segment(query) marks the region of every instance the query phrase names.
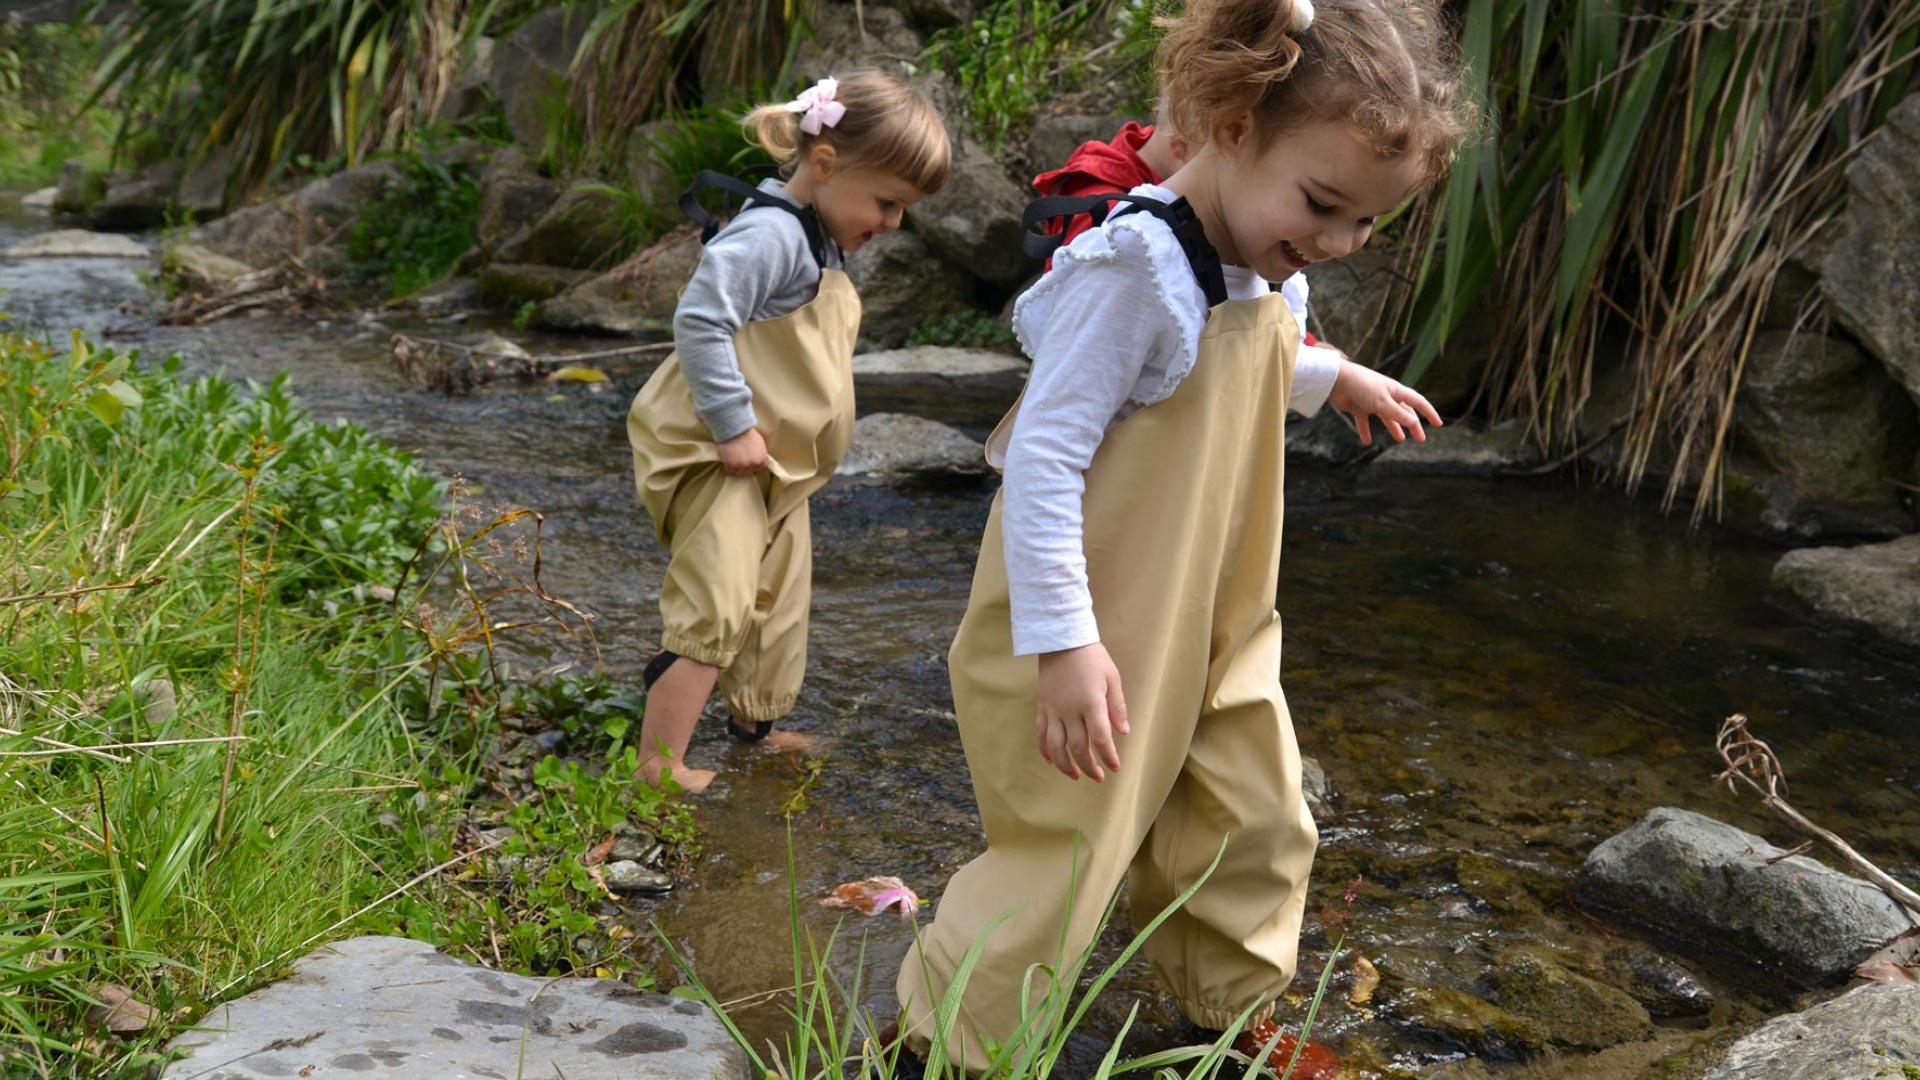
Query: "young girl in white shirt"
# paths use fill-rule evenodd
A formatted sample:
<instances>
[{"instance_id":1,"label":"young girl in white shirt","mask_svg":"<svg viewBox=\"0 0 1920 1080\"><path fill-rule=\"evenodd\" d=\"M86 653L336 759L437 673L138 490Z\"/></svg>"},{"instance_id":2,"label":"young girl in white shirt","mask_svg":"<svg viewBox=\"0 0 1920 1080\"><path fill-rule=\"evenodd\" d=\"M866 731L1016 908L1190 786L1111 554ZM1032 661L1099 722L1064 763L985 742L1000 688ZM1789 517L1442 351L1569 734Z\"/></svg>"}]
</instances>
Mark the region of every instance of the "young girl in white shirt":
<instances>
[{"instance_id":1,"label":"young girl in white shirt","mask_svg":"<svg viewBox=\"0 0 1920 1080\"><path fill-rule=\"evenodd\" d=\"M1286 301L1266 284L1362 247L1375 221L1443 174L1470 122L1435 0L1194 0L1163 41L1159 74L1177 126L1201 148L1166 184L1137 187L1093 228L1053 254L1053 268L1015 304L1014 327L1034 366L1026 393L988 443L1006 478L987 527L967 612L949 656L956 709L988 849L955 875L899 975L903 1051L931 1053L935 1012L968 950L985 940L939 1054L974 1073L1018 1033L1021 999L1039 1000L1050 970L1084 951L1113 892L1126 880L1135 924L1145 924L1220 860L1203 886L1148 939L1143 950L1187 1019L1209 1033L1254 1010L1241 1050L1265 1046L1273 1001L1292 979L1316 832L1302 795L1300 760L1280 683L1279 571L1285 414L1331 403L1357 418L1365 442L1376 419L1394 439L1419 439L1441 419L1416 391L1345 359L1296 368L1301 335ZM1089 208L1042 203L1030 221Z\"/></svg>"}]
</instances>

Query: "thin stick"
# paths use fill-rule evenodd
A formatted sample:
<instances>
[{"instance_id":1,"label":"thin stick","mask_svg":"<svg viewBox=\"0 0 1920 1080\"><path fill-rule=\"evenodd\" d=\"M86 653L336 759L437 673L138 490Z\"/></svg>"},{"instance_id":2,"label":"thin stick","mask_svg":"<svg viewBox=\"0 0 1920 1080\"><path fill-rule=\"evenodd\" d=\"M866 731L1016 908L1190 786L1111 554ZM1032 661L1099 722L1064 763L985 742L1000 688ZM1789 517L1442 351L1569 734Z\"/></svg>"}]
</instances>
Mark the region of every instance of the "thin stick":
<instances>
[{"instance_id":1,"label":"thin stick","mask_svg":"<svg viewBox=\"0 0 1920 1080\"><path fill-rule=\"evenodd\" d=\"M15 595L0 598L0 604L10 604L34 601L68 599L99 592L143 588L162 583L167 579L161 576L125 582L85 587L62 591Z\"/></svg>"},{"instance_id":2,"label":"thin stick","mask_svg":"<svg viewBox=\"0 0 1920 1080\"><path fill-rule=\"evenodd\" d=\"M131 759L104 753L109 750L140 749L182 745L250 741L250 736L226 736L202 737L106 744L90 747L77 746L42 736L28 736L36 741L50 744L54 749L43 751L0 751L0 757L48 757L66 753L79 753L96 755L120 763L128 763ZM0 735L18 736L23 733L0 727Z\"/></svg>"},{"instance_id":3,"label":"thin stick","mask_svg":"<svg viewBox=\"0 0 1920 1080\"><path fill-rule=\"evenodd\" d=\"M1877 867L1836 834L1813 823L1786 802L1781 792L1785 787L1785 776L1777 756L1768 745L1751 734L1745 714L1736 714L1725 720L1716 738L1716 747L1727 767L1715 779L1715 783L1725 783L1730 791L1737 792L1736 781L1744 784L1760 797L1765 805L1804 834L1825 843L1858 871L1908 910L1910 922L1920 915L1920 895Z\"/></svg>"},{"instance_id":4,"label":"thin stick","mask_svg":"<svg viewBox=\"0 0 1920 1080\"><path fill-rule=\"evenodd\" d=\"M672 341L651 343L573 354L530 354L522 356L498 356L483 352L479 348L442 339L395 334L395 343L408 342L471 355L494 356L499 359L542 365L551 364L568 364L586 360L611 358L630 355L638 355L672 350L675 346Z\"/></svg>"}]
</instances>

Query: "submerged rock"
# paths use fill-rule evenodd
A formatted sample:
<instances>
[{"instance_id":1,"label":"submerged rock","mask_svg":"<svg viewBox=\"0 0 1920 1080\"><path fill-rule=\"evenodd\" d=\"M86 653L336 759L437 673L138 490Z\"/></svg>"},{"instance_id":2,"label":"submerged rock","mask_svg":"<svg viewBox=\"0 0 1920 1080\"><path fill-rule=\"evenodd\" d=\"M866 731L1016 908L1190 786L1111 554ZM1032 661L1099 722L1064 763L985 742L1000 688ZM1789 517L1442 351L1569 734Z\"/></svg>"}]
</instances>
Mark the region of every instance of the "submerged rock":
<instances>
[{"instance_id":1,"label":"submerged rock","mask_svg":"<svg viewBox=\"0 0 1920 1080\"><path fill-rule=\"evenodd\" d=\"M1565 968L1553 954L1539 947L1515 946L1497 956L1489 978L1501 1008L1537 1023L1552 1044L1565 1048L1598 1050L1639 1037L1651 1027L1651 1018L1645 1009L1627 993Z\"/></svg>"},{"instance_id":2,"label":"submerged rock","mask_svg":"<svg viewBox=\"0 0 1920 1080\"><path fill-rule=\"evenodd\" d=\"M1772 584L1821 616L1872 631L1903 644L1920 647L1920 534L1883 543L1850 548L1828 547L1796 550L1782 557L1772 571Z\"/></svg>"},{"instance_id":3,"label":"submerged rock","mask_svg":"<svg viewBox=\"0 0 1920 1080\"><path fill-rule=\"evenodd\" d=\"M879 413L858 418L852 447L835 474L844 476L876 474L897 477L936 475L961 476L981 476L989 471L981 444L937 421L899 414Z\"/></svg>"},{"instance_id":4,"label":"submerged rock","mask_svg":"<svg viewBox=\"0 0 1920 1080\"><path fill-rule=\"evenodd\" d=\"M1832 985L1845 979L1853 967L1910 925L1899 907L1879 889L1801 856L1790 856L1757 836L1691 811L1659 807L1630 829L1603 842L1591 854L1578 875L1577 892L1582 903L1668 940L1674 947L1707 963L1765 974L1783 987L1794 989Z\"/></svg>"},{"instance_id":5,"label":"submerged rock","mask_svg":"<svg viewBox=\"0 0 1920 1080\"><path fill-rule=\"evenodd\" d=\"M197 1027L170 1045L187 1055L167 1066L163 1080L215 1075L234 1080L378 1073L424 1080L453 1080L457 1077L565 1076L571 1080L721 1080L747 1077L745 1056L707 1006L629 987L614 979L541 979L494 972L439 953L422 941L370 936L335 943L296 961L293 977L212 1009Z\"/></svg>"},{"instance_id":6,"label":"submerged rock","mask_svg":"<svg viewBox=\"0 0 1920 1080\"><path fill-rule=\"evenodd\" d=\"M1775 1018L1734 1044L1720 1063L1708 1069L1703 1080L1906 1080L1920 1076L1920 985L1870 983L1805 1011Z\"/></svg>"},{"instance_id":7,"label":"submerged rock","mask_svg":"<svg viewBox=\"0 0 1920 1080\"><path fill-rule=\"evenodd\" d=\"M150 255L147 248L131 238L122 235L81 230L57 230L33 236L0 251L0 258L126 258L145 259Z\"/></svg>"},{"instance_id":8,"label":"submerged rock","mask_svg":"<svg viewBox=\"0 0 1920 1080\"><path fill-rule=\"evenodd\" d=\"M1603 961L1606 969L1621 987L1645 1008L1651 1016L1661 1019L1700 1016L1710 1011L1714 1004L1713 994L1681 964L1638 942L1624 941L1607 950Z\"/></svg>"}]
</instances>

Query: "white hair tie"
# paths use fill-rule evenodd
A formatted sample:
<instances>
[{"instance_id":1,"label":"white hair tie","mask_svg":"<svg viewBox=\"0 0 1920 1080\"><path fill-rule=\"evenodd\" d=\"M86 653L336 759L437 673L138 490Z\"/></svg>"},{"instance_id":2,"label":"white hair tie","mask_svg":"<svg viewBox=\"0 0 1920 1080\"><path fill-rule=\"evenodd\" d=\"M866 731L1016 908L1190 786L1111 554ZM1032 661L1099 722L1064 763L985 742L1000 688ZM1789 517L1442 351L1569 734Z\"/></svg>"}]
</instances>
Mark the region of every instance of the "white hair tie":
<instances>
[{"instance_id":1,"label":"white hair tie","mask_svg":"<svg viewBox=\"0 0 1920 1080\"><path fill-rule=\"evenodd\" d=\"M1310 27L1315 17L1315 10L1312 0L1293 0L1294 6L1294 16L1292 32L1297 33L1304 31Z\"/></svg>"},{"instance_id":2,"label":"white hair tie","mask_svg":"<svg viewBox=\"0 0 1920 1080\"><path fill-rule=\"evenodd\" d=\"M786 106L789 111L802 114L798 125L804 133L815 136L819 135L823 127L834 128L846 113L846 106L836 101L837 79L827 76L803 92ZM1305 4L1309 0L1295 0Z\"/></svg>"}]
</instances>

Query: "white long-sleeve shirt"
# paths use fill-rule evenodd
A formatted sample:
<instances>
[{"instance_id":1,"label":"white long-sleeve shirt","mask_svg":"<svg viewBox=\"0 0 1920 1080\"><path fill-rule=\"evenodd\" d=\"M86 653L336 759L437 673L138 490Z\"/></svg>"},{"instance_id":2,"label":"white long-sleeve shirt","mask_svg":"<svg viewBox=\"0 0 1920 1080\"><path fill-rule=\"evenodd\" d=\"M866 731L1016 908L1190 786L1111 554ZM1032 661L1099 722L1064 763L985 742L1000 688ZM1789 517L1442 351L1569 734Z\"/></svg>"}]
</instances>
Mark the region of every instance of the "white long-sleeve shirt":
<instances>
[{"instance_id":1,"label":"white long-sleeve shirt","mask_svg":"<svg viewBox=\"0 0 1920 1080\"><path fill-rule=\"evenodd\" d=\"M1053 268L1015 303L1014 330L1034 366L1007 444L988 448L1004 469L1003 530L1010 592L1014 651L1019 656L1080 647L1100 640L1087 580L1083 525L1084 475L1109 427L1135 411L1168 398L1193 368L1209 309L1204 295L1170 227L1146 212L1113 217L1101 228L1088 230L1055 254ZM1326 401L1338 372L1339 354L1331 349L1303 346L1296 362L1289 408L1310 415ZM1269 284L1247 267L1223 267L1229 299L1252 299L1269 293ZM1299 275L1282 286L1297 323L1305 326L1306 279ZM1156 185L1143 185L1132 192L1171 203L1178 196Z\"/></svg>"}]
</instances>

